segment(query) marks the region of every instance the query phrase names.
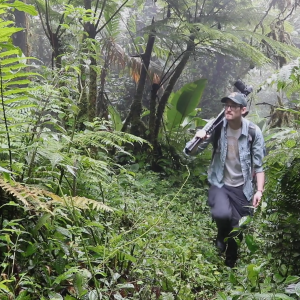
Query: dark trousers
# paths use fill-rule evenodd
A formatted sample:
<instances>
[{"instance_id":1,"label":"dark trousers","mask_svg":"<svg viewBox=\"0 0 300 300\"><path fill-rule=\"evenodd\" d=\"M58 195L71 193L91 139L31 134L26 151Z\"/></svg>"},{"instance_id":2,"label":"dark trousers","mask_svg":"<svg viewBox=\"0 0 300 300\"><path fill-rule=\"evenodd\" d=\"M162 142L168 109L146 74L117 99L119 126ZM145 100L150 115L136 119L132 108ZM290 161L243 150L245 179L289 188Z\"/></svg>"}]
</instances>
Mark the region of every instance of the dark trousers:
<instances>
[{"instance_id":1,"label":"dark trousers","mask_svg":"<svg viewBox=\"0 0 300 300\"><path fill-rule=\"evenodd\" d=\"M224 185L220 188L212 185L210 188L208 196L208 203L211 209L212 218L215 220L218 230L217 239L223 241L225 238L230 236L230 233L234 227L238 227L239 221L242 217L250 214L250 210L249 206L251 205L244 195L243 190L243 186L236 187L232 187ZM232 256L233 259L236 259L237 255L237 244L233 238L228 238L228 247L226 252L226 256ZM230 237L238 235L235 232L235 234ZM239 234L239 238L241 239L241 234Z\"/></svg>"}]
</instances>

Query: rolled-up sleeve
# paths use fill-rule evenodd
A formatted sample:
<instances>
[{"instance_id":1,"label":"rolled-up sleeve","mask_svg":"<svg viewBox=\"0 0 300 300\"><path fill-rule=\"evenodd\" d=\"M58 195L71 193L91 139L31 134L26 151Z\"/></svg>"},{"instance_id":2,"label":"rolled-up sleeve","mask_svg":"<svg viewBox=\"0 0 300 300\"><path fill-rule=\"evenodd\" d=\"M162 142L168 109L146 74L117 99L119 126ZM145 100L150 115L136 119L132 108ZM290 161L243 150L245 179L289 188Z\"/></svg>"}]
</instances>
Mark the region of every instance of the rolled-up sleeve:
<instances>
[{"instance_id":1,"label":"rolled-up sleeve","mask_svg":"<svg viewBox=\"0 0 300 300\"><path fill-rule=\"evenodd\" d=\"M255 133L255 138L253 142L252 149L252 155L253 165L255 173L260 173L264 171L263 168L263 160L265 153L265 144L263 136L261 131L259 127L257 125L256 127Z\"/></svg>"}]
</instances>

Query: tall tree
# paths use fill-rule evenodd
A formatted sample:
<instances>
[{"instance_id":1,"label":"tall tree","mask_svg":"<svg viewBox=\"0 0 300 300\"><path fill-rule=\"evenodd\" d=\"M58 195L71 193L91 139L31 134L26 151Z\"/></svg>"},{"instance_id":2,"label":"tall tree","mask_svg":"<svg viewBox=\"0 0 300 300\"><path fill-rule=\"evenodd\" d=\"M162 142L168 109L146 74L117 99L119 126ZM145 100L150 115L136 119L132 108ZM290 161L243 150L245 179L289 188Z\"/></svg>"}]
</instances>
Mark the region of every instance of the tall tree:
<instances>
[{"instance_id":1,"label":"tall tree","mask_svg":"<svg viewBox=\"0 0 300 300\"><path fill-rule=\"evenodd\" d=\"M96 69L97 65L95 45L96 36L108 25L114 17L116 17L129 0L124 0L119 6L114 2L109 2L105 0L100 5L100 1L96 1L94 8L92 10L92 0L84 0L84 6L86 10L86 14L88 21L84 23L84 30L86 33L86 37L90 39L91 43L91 46L89 50L90 63L89 78L89 90L88 113L88 119L91 121L97 116L96 111L100 115L105 116L107 111L107 105L105 104L104 91L103 92L104 87L103 85L104 83L105 69L107 69L107 64L103 67L102 72L102 86L99 95L98 105L97 102L98 89L97 84L97 73ZM106 18L104 17L104 13L107 13L108 17ZM99 9L101 11L98 13ZM102 108L102 111L99 109Z\"/></svg>"},{"instance_id":2,"label":"tall tree","mask_svg":"<svg viewBox=\"0 0 300 300\"><path fill-rule=\"evenodd\" d=\"M50 0L34 0L37 8L44 31L52 47L53 52L52 55L52 67L56 66L55 67L59 69L62 67L62 56L64 52L64 46L62 41L62 37L66 30L62 25L64 24L66 16L64 12L63 5L58 3L56 7L54 7L58 10L53 9L53 7L50 2ZM71 0L68 0L67 5L70 4ZM64 13L60 13L61 10Z\"/></svg>"},{"instance_id":3,"label":"tall tree","mask_svg":"<svg viewBox=\"0 0 300 300\"><path fill-rule=\"evenodd\" d=\"M28 25L27 16L25 12L17 10L14 10L13 12L15 20L15 23L16 27L20 27L24 29L23 30L15 33L13 36L13 40L14 44L15 45L20 48L25 56L29 55L28 43L27 39L28 33ZM22 1L26 4L26 0Z\"/></svg>"}]
</instances>

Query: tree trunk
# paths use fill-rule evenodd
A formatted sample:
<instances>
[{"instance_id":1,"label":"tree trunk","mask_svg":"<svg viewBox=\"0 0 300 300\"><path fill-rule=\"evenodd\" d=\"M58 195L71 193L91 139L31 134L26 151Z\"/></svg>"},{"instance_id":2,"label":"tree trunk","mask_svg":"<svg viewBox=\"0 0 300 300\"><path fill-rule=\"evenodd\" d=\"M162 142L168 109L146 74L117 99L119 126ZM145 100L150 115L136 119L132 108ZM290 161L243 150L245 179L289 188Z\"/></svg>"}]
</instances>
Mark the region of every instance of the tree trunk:
<instances>
[{"instance_id":1,"label":"tree trunk","mask_svg":"<svg viewBox=\"0 0 300 300\"><path fill-rule=\"evenodd\" d=\"M159 104L157 110L153 139L152 138L151 142L153 145L153 161L152 166L155 167L157 158L158 156L158 136L159 132L164 111L169 97L174 87L174 86L182 72L188 61L191 54L194 49L194 36L191 36L187 43L187 48L175 70L173 76L171 77L169 82L164 93L159 102Z\"/></svg>"},{"instance_id":2,"label":"tree trunk","mask_svg":"<svg viewBox=\"0 0 300 300\"><path fill-rule=\"evenodd\" d=\"M29 56L27 36L28 32L28 25L27 18L25 12L19 11L15 9L13 13L14 14L16 27L20 27L25 29L14 34L13 35L13 41L14 45L20 48L25 56L27 57ZM26 1L24 1L22 2L26 3Z\"/></svg>"},{"instance_id":3,"label":"tree trunk","mask_svg":"<svg viewBox=\"0 0 300 300\"><path fill-rule=\"evenodd\" d=\"M85 65L85 63L82 58L80 64L80 74L78 77L78 90L82 96L81 97L80 101L78 104L79 109L78 116L78 121L77 128L80 130L84 130L84 122L87 121L88 109L88 99L86 83L87 82L86 77L87 77ZM81 44L84 44L85 38L85 36L84 36ZM86 49L82 49L81 52L86 52Z\"/></svg>"},{"instance_id":4,"label":"tree trunk","mask_svg":"<svg viewBox=\"0 0 300 300\"><path fill-rule=\"evenodd\" d=\"M107 46L105 58L104 65L101 70L100 79L100 89L98 95L96 107L97 116L100 118L105 118L103 119L108 120L108 104L104 94L107 72L109 68L110 64L110 59L111 45L110 42Z\"/></svg>"},{"instance_id":5,"label":"tree trunk","mask_svg":"<svg viewBox=\"0 0 300 300\"><path fill-rule=\"evenodd\" d=\"M90 47L89 51L90 55L89 79L89 85L88 106L88 119L91 123L96 116L97 89L97 77L96 66L97 68L96 54L94 50L94 47ZM97 31L96 26L93 24L95 23L87 22L84 24L84 28L88 35L89 39L93 40L92 42L93 44L96 37ZM89 11L87 14L90 14L91 8L92 10L91 4L92 6L91 0L84 0L84 3L85 9Z\"/></svg>"},{"instance_id":6,"label":"tree trunk","mask_svg":"<svg viewBox=\"0 0 300 300\"><path fill-rule=\"evenodd\" d=\"M155 84L153 83L152 85L150 102L149 109L150 113L149 114L149 141L153 141L154 139L154 133L156 116L156 112L157 94L158 90L160 86L159 84Z\"/></svg>"},{"instance_id":7,"label":"tree trunk","mask_svg":"<svg viewBox=\"0 0 300 300\"><path fill-rule=\"evenodd\" d=\"M146 128L144 124L141 120L142 108L142 102L143 94L147 77L151 56L155 40L155 32L153 29L149 35L147 44L146 49L144 54L141 54L141 58L143 63L142 65L140 77L138 84L137 90L132 103L129 114L126 119L122 128L122 131L126 131L128 125L131 123L131 128L130 132L135 135L140 136L144 136ZM154 20L152 20L152 25L154 24Z\"/></svg>"},{"instance_id":8,"label":"tree trunk","mask_svg":"<svg viewBox=\"0 0 300 300\"><path fill-rule=\"evenodd\" d=\"M89 79L90 77L89 86L89 92L88 99L89 97L88 110L88 119L91 123L93 120L96 116L96 110L97 90L97 73L95 69L95 68L97 65L96 59L95 59L94 55L91 55L90 58L91 61L90 66L90 74Z\"/></svg>"},{"instance_id":9,"label":"tree trunk","mask_svg":"<svg viewBox=\"0 0 300 300\"><path fill-rule=\"evenodd\" d=\"M49 40L51 44L53 50L52 59L52 67L54 67L54 63L57 69L61 69L62 65L62 58L63 50L62 52L61 42L59 37L57 33L53 33L51 30L49 33L50 34L50 38Z\"/></svg>"}]
</instances>

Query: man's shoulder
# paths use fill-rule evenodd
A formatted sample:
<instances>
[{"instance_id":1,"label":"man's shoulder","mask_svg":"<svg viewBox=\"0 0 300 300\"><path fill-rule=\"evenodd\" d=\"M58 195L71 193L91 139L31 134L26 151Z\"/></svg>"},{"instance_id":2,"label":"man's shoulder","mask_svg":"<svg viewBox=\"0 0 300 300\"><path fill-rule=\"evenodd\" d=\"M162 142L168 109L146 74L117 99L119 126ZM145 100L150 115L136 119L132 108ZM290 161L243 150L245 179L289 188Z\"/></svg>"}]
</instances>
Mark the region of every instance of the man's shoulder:
<instances>
[{"instance_id":1,"label":"man's shoulder","mask_svg":"<svg viewBox=\"0 0 300 300\"><path fill-rule=\"evenodd\" d=\"M243 119L243 120L248 126L248 133L258 135L262 135L262 132L259 126L253 122L247 119Z\"/></svg>"}]
</instances>

